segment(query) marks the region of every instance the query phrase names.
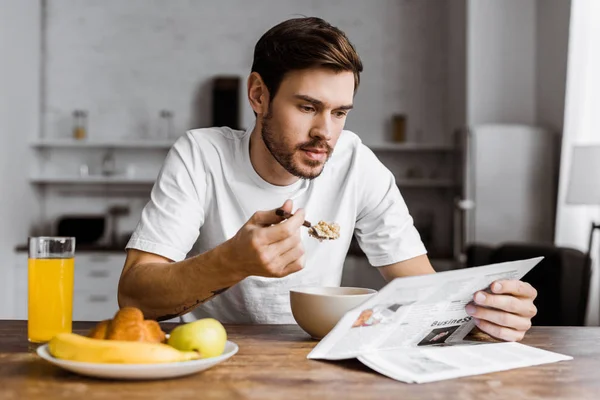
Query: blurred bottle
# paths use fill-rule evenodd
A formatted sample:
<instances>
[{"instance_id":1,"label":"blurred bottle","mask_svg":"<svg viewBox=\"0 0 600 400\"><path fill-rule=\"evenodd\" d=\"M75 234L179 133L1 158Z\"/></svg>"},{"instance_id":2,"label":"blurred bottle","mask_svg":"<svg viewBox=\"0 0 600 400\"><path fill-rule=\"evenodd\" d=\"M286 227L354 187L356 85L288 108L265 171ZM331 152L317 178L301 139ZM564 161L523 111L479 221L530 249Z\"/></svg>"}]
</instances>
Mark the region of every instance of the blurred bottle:
<instances>
[{"instance_id":1,"label":"blurred bottle","mask_svg":"<svg viewBox=\"0 0 600 400\"><path fill-rule=\"evenodd\" d=\"M161 110L159 114L159 124L158 137L161 139L170 139L172 134L173 126L173 112L166 110Z\"/></svg>"},{"instance_id":2,"label":"blurred bottle","mask_svg":"<svg viewBox=\"0 0 600 400\"><path fill-rule=\"evenodd\" d=\"M81 140L87 138L87 112L84 110L73 110L73 137L77 140Z\"/></svg>"},{"instance_id":3,"label":"blurred bottle","mask_svg":"<svg viewBox=\"0 0 600 400\"><path fill-rule=\"evenodd\" d=\"M102 162L102 174L106 176L110 176L115 174L116 170L116 162L113 154L112 151L108 151L104 156Z\"/></svg>"},{"instance_id":4,"label":"blurred bottle","mask_svg":"<svg viewBox=\"0 0 600 400\"><path fill-rule=\"evenodd\" d=\"M81 164L79 168L79 173L81 177L88 177L89 175L89 166L86 164Z\"/></svg>"},{"instance_id":5,"label":"blurred bottle","mask_svg":"<svg viewBox=\"0 0 600 400\"><path fill-rule=\"evenodd\" d=\"M393 134L394 132L393 138L395 142L406 142L406 119L405 115L398 114L393 116Z\"/></svg>"}]
</instances>

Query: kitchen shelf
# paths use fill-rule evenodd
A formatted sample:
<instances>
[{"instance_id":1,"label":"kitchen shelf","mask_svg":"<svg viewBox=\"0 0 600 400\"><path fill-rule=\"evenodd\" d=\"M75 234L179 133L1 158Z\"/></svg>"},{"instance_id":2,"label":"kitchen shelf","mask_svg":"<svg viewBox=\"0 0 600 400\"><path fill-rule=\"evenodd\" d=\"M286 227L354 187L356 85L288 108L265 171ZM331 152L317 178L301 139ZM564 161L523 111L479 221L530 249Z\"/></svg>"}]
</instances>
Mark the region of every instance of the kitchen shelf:
<instances>
[{"instance_id":1,"label":"kitchen shelf","mask_svg":"<svg viewBox=\"0 0 600 400\"><path fill-rule=\"evenodd\" d=\"M396 182L397 186L402 187L452 187L457 186L455 182L449 179L397 179Z\"/></svg>"},{"instance_id":2,"label":"kitchen shelf","mask_svg":"<svg viewBox=\"0 0 600 400\"><path fill-rule=\"evenodd\" d=\"M371 144L365 143L365 145L373 151L384 152L451 152L455 151L455 147L451 145L436 144L416 143L375 143Z\"/></svg>"},{"instance_id":3,"label":"kitchen shelf","mask_svg":"<svg viewBox=\"0 0 600 400\"><path fill-rule=\"evenodd\" d=\"M141 138L137 141L126 141L122 140L106 141L79 140L67 138L55 138L53 139L44 139L36 140L30 143L30 146L36 148L105 148L140 149L170 149L173 145L175 141L170 141L155 139L147 139Z\"/></svg>"},{"instance_id":4,"label":"kitchen shelf","mask_svg":"<svg viewBox=\"0 0 600 400\"><path fill-rule=\"evenodd\" d=\"M30 178L30 182L38 184L109 184L124 185L129 184L142 185L151 185L155 183L156 178L148 177L138 177L116 176L87 176L83 177L79 176L70 176L66 175L64 176L34 176Z\"/></svg>"}]
</instances>

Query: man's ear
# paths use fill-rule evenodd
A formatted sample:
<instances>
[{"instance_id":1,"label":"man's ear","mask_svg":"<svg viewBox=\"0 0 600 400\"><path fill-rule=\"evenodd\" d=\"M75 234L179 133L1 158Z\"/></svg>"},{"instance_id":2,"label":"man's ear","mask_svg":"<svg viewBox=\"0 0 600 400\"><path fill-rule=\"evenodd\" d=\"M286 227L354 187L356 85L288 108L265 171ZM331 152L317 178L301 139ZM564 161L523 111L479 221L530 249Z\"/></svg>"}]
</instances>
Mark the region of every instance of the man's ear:
<instances>
[{"instance_id":1,"label":"man's ear","mask_svg":"<svg viewBox=\"0 0 600 400\"><path fill-rule=\"evenodd\" d=\"M267 88L261 76L256 72L252 72L248 78L247 87L248 97L250 105L255 113L258 115L262 115L268 112L269 97L269 93Z\"/></svg>"}]
</instances>

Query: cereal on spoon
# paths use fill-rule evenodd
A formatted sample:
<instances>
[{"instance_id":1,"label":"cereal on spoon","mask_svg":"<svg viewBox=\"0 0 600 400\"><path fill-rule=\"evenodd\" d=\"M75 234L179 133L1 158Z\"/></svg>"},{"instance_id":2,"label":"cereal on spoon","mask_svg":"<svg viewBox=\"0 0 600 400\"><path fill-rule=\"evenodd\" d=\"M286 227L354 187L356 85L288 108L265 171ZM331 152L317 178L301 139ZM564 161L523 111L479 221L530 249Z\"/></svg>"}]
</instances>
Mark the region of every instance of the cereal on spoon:
<instances>
[{"instance_id":1,"label":"cereal on spoon","mask_svg":"<svg viewBox=\"0 0 600 400\"><path fill-rule=\"evenodd\" d=\"M322 242L324 240L334 240L340 238L340 226L336 223L328 223L324 221L319 221L319 224L313 225L308 221L303 221L303 226L307 227L309 236L313 237L317 239ZM289 218L293 215L281 209L277 209L276 212L277 215L285 218Z\"/></svg>"},{"instance_id":2,"label":"cereal on spoon","mask_svg":"<svg viewBox=\"0 0 600 400\"><path fill-rule=\"evenodd\" d=\"M319 221L318 224L312 226L308 231L309 235L316 238L320 241L327 240L334 240L340 238L340 226L336 223L328 223L324 221Z\"/></svg>"}]
</instances>

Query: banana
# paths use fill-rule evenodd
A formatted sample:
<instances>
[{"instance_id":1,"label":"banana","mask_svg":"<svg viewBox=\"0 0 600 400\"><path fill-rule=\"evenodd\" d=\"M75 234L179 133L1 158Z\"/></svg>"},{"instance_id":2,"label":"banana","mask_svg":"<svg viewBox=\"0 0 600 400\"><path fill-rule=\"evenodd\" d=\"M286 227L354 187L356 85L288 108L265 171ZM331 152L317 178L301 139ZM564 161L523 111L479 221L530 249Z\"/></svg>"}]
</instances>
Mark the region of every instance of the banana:
<instances>
[{"instance_id":1,"label":"banana","mask_svg":"<svg viewBox=\"0 0 600 400\"><path fill-rule=\"evenodd\" d=\"M186 361L200 358L200 354L194 351L180 351L168 345L160 343L137 342L99 339L95 339L71 333L60 333L49 341L49 351L52 356L60 359L73 361L97 363L138 364L163 363Z\"/></svg>"}]
</instances>

